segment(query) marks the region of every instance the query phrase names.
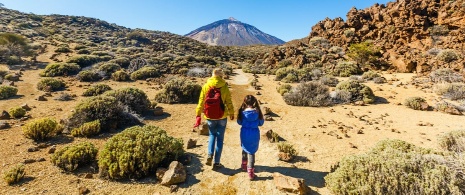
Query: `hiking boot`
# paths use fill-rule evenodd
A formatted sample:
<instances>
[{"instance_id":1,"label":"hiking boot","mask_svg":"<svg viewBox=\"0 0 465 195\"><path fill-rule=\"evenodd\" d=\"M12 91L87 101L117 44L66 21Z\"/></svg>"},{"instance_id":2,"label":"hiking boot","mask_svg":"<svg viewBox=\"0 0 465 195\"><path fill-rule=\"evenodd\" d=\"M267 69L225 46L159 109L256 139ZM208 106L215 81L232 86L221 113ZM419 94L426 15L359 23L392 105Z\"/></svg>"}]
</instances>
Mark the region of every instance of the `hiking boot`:
<instances>
[{"instance_id":1,"label":"hiking boot","mask_svg":"<svg viewBox=\"0 0 465 195\"><path fill-rule=\"evenodd\" d=\"M256 176L254 173L254 168L247 168L248 175L250 180L253 180Z\"/></svg>"},{"instance_id":2,"label":"hiking boot","mask_svg":"<svg viewBox=\"0 0 465 195\"><path fill-rule=\"evenodd\" d=\"M244 170L244 172L247 171L247 160L242 160L241 168L243 172Z\"/></svg>"},{"instance_id":3,"label":"hiking boot","mask_svg":"<svg viewBox=\"0 0 465 195\"><path fill-rule=\"evenodd\" d=\"M206 163L205 164L209 166L212 166L212 159L213 159L211 155L210 154L207 158Z\"/></svg>"},{"instance_id":4,"label":"hiking boot","mask_svg":"<svg viewBox=\"0 0 465 195\"><path fill-rule=\"evenodd\" d=\"M217 170L224 167L221 163L214 163L213 166L213 170Z\"/></svg>"}]
</instances>

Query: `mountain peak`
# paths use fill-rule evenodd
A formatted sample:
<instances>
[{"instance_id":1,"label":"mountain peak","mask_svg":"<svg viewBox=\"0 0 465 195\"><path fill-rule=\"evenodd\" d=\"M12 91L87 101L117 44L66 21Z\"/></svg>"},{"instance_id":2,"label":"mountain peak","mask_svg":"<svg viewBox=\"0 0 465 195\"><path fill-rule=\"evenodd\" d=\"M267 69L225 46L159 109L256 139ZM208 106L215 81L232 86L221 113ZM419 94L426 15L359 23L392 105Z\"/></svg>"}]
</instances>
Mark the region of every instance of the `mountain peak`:
<instances>
[{"instance_id":1,"label":"mountain peak","mask_svg":"<svg viewBox=\"0 0 465 195\"><path fill-rule=\"evenodd\" d=\"M265 33L253 26L239 21L232 17L227 18L229 19L223 19L201 27L185 35L186 36L207 44L212 45L235 46L239 46L259 44L272 45L277 45L284 44L285 42L275 37Z\"/></svg>"}]
</instances>

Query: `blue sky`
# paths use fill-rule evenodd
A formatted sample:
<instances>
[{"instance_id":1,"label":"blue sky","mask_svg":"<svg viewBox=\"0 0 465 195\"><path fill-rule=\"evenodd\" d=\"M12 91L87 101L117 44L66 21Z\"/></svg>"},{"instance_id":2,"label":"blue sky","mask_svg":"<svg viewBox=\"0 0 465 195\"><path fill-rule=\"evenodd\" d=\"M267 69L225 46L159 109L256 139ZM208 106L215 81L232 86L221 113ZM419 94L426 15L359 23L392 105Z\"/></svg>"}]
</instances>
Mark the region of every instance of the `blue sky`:
<instances>
[{"instance_id":1,"label":"blue sky","mask_svg":"<svg viewBox=\"0 0 465 195\"><path fill-rule=\"evenodd\" d=\"M353 6L360 10L376 3L386 4L389 0L0 0L7 8L27 13L32 13L44 15L53 14L84 16L97 18L126 27L165 31L181 35L186 34L197 28L222 19L233 17L240 21L254 26L264 32L286 41L303 38L309 34L313 25L327 17L332 18L341 17L345 19L347 13Z\"/></svg>"}]
</instances>

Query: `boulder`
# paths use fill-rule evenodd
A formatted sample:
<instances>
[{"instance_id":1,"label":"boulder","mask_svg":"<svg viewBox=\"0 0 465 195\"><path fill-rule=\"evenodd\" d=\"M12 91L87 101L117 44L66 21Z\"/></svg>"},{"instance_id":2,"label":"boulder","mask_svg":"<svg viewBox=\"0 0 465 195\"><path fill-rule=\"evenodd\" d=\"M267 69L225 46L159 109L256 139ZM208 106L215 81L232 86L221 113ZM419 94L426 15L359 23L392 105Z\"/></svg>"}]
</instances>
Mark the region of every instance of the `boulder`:
<instances>
[{"instance_id":1,"label":"boulder","mask_svg":"<svg viewBox=\"0 0 465 195\"><path fill-rule=\"evenodd\" d=\"M300 178L295 178L283 175L279 173L274 173L273 175L273 179L276 186L279 190L286 192L294 193L302 195L306 194L310 191L308 187L308 186L305 185L305 180Z\"/></svg>"},{"instance_id":2,"label":"boulder","mask_svg":"<svg viewBox=\"0 0 465 195\"><path fill-rule=\"evenodd\" d=\"M0 131L2 129L6 129L10 127L9 123L5 121L0 121Z\"/></svg>"},{"instance_id":3,"label":"boulder","mask_svg":"<svg viewBox=\"0 0 465 195\"><path fill-rule=\"evenodd\" d=\"M448 114L455 115L462 115L462 114L457 108L451 107L449 107L445 109L444 112ZM0 128L1 130L1 126Z\"/></svg>"},{"instance_id":4,"label":"boulder","mask_svg":"<svg viewBox=\"0 0 465 195\"><path fill-rule=\"evenodd\" d=\"M161 184L166 186L170 186L171 185L185 182L187 175L185 168L181 163L177 161L173 161L169 166L168 170L165 173L162 179Z\"/></svg>"},{"instance_id":5,"label":"boulder","mask_svg":"<svg viewBox=\"0 0 465 195\"><path fill-rule=\"evenodd\" d=\"M196 147L197 142L198 141L194 139L189 139L187 142L187 144L186 148L189 149Z\"/></svg>"},{"instance_id":6,"label":"boulder","mask_svg":"<svg viewBox=\"0 0 465 195\"><path fill-rule=\"evenodd\" d=\"M41 95L37 97L36 100L39 101L47 101L47 100L44 95Z\"/></svg>"},{"instance_id":7,"label":"boulder","mask_svg":"<svg viewBox=\"0 0 465 195\"><path fill-rule=\"evenodd\" d=\"M164 175L168 169L161 167L156 170L156 175L157 179L161 181L162 180Z\"/></svg>"},{"instance_id":8,"label":"boulder","mask_svg":"<svg viewBox=\"0 0 465 195\"><path fill-rule=\"evenodd\" d=\"M29 104L24 104L20 106L22 108L26 110L26 111L30 111L32 109L27 105Z\"/></svg>"},{"instance_id":9,"label":"boulder","mask_svg":"<svg viewBox=\"0 0 465 195\"><path fill-rule=\"evenodd\" d=\"M4 109L0 115L0 120L6 120L11 118L10 114L6 111Z\"/></svg>"}]
</instances>

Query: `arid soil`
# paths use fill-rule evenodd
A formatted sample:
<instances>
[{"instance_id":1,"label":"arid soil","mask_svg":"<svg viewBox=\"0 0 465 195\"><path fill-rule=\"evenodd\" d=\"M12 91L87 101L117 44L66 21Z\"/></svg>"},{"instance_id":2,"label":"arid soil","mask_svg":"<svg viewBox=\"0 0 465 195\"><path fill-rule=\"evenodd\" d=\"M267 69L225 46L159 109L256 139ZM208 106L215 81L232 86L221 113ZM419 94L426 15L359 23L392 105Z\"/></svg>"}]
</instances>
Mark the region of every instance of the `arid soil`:
<instances>
[{"instance_id":1,"label":"arid soil","mask_svg":"<svg viewBox=\"0 0 465 195\"><path fill-rule=\"evenodd\" d=\"M257 96L264 106L271 108L274 121L266 121L260 131L264 132L271 129L276 132L285 140L294 145L299 154L295 161L289 163L277 160L277 143L271 143L262 138L256 157L257 180L249 181L246 173L240 171L241 151L239 136L240 126L234 121L228 121L224 147L221 162L226 167L215 172L204 164L206 156L207 136L201 136L191 130L195 119L195 104L160 104L164 109L165 115L158 117L147 117L143 123L160 126L172 136L183 138L185 143L190 138L198 140L196 148L186 150L192 157L192 162L187 165L188 177L186 182L180 185L176 194L287 194L276 189L272 175L275 171L291 177L303 178L314 194L331 194L325 186L324 176L328 174L332 165L346 156L365 152L375 145L378 141L386 139L400 139L426 148L437 148L437 136L445 132L463 128L463 116L455 116L433 111L416 111L397 104L403 102L405 98L413 96L423 96L431 106L438 97L429 91L423 91L405 83L410 81L413 74L383 74L389 80L394 77L400 80L389 84L375 84L371 82L364 83L371 87L378 98L375 104L364 106L342 105L321 108L288 106L275 88L280 84L274 80L274 76L259 75L259 85L263 86L261 90L252 89L249 84L253 76L236 69L235 74L229 80L236 110L245 95L250 94ZM1 181L0 194L79 194L79 188L86 188L93 194L170 194L170 188L158 184L155 175L136 181L109 181L98 178L96 167L83 168L72 174L63 172L50 162L49 147L35 152L28 152L28 148L35 146L34 142L22 136L21 126L29 121L8 120L12 124L12 128L0 131L0 144L1 170L5 171L14 165L28 159L44 158L45 161L26 164L26 177L17 185L10 186ZM6 100L0 100L0 110L4 110L27 103L33 109L27 113L33 118L53 117L58 120L65 118L72 113L73 108L82 98L81 93L91 84L79 82L69 77L64 79L69 87L65 91L52 93L52 97L47 97L48 101L40 102L34 99L45 92L36 90L36 84L40 79L39 74L40 70L26 70L20 81L15 83L19 90L18 97ZM102 148L105 141L115 133L106 133L91 139L73 137L64 135L49 141L59 149L73 143L89 141ZM152 100L158 89L154 84L145 81L127 82L101 81L114 89L131 86L143 89ZM58 101L53 99L63 92L77 95L74 101ZM261 95L256 95L256 91L260 91ZM199 84L205 80L198 79Z\"/></svg>"}]
</instances>

